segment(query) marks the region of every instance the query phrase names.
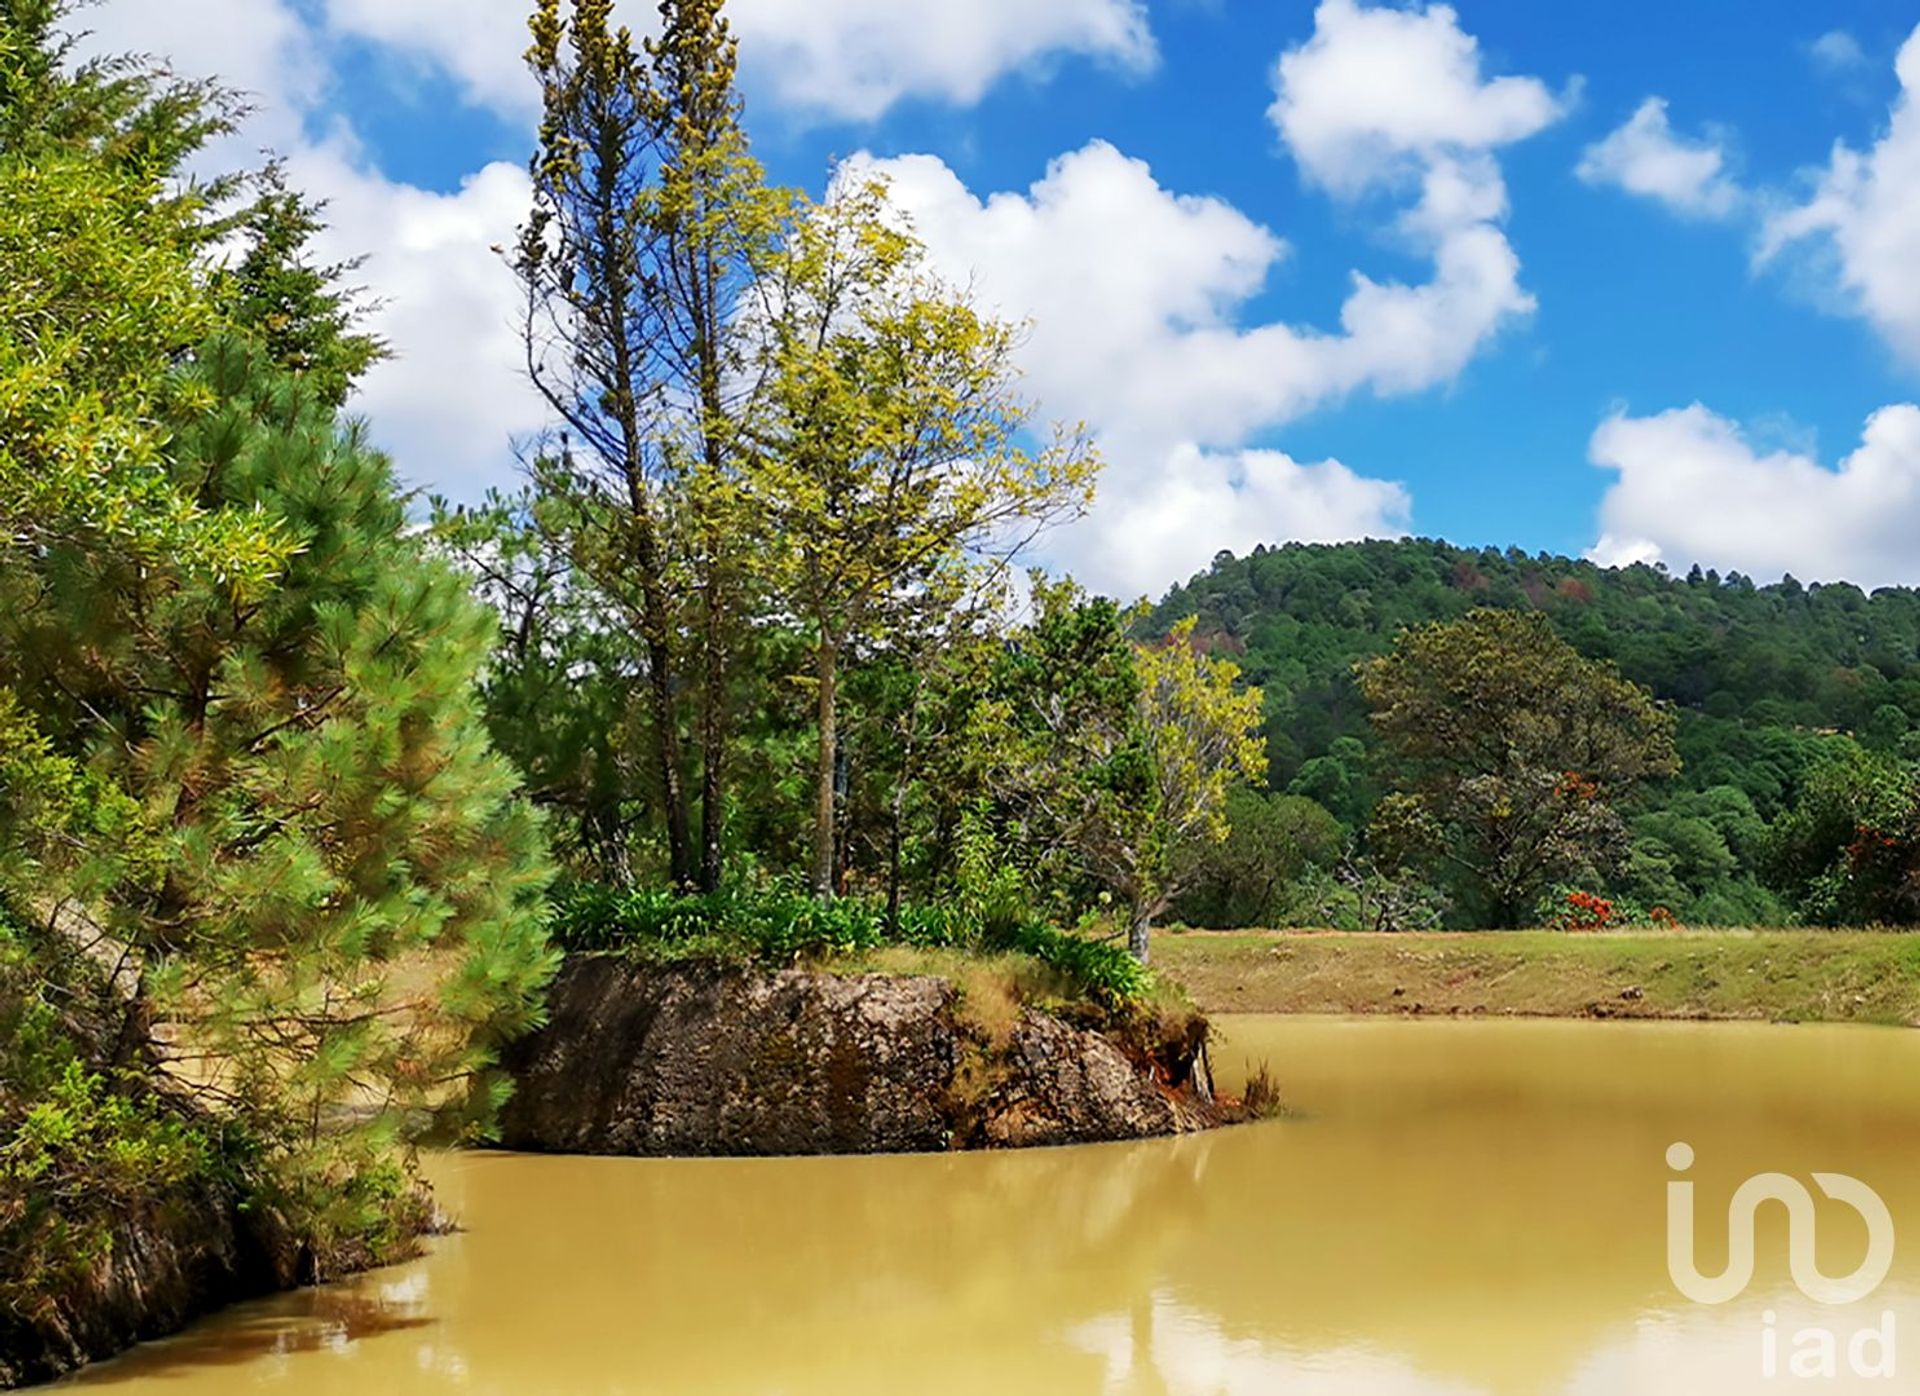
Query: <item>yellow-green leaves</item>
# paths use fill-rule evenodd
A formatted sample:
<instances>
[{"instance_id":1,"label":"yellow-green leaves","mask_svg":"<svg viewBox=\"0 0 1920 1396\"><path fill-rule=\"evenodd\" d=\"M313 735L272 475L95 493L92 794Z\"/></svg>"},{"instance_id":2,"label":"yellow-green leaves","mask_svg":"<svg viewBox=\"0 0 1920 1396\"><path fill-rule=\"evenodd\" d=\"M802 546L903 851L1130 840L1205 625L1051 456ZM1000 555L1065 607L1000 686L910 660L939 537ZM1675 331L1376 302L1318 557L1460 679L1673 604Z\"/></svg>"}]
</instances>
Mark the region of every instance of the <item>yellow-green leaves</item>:
<instances>
[{"instance_id":1,"label":"yellow-green leaves","mask_svg":"<svg viewBox=\"0 0 1920 1396\"><path fill-rule=\"evenodd\" d=\"M837 674L843 651L860 641L908 630L910 616L928 605L946 607L982 559L1009 556L1041 530L1086 508L1099 462L1082 436L1063 432L1038 450L1029 445L1030 408L1017 395L1013 329L982 314L926 271L922 247L888 215L884 187L871 185L841 190L829 203L797 210L759 312L764 338L756 373L767 386L764 408L750 423L756 445L743 478L747 495L770 526L764 566L773 591L811 632L818 740L815 776L814 884L822 896L832 893L836 828Z\"/></svg>"},{"instance_id":2,"label":"yellow-green leaves","mask_svg":"<svg viewBox=\"0 0 1920 1396\"><path fill-rule=\"evenodd\" d=\"M884 624L889 603L909 600L931 577L968 558L1007 554L1041 529L1076 515L1089 504L1100 461L1081 433L1058 430L1034 444L1029 405L1019 396L1015 328L983 314L927 271L921 246L887 214L884 187L843 189L827 204L806 209L790 232L773 295L767 365L771 399L754 464L751 487L777 525L785 587L825 640L840 644L861 628Z\"/></svg>"},{"instance_id":3,"label":"yellow-green leaves","mask_svg":"<svg viewBox=\"0 0 1920 1396\"><path fill-rule=\"evenodd\" d=\"M1142 648L1138 661L1148 717L1147 730L1160 790L1161 814L1174 841L1198 838L1217 843L1227 838L1226 795L1235 784L1261 782L1266 776L1267 756L1260 730L1263 712L1262 690L1240 685L1238 665L1211 656L1194 639L1195 619L1190 617L1178 624L1162 644Z\"/></svg>"},{"instance_id":4,"label":"yellow-green leaves","mask_svg":"<svg viewBox=\"0 0 1920 1396\"><path fill-rule=\"evenodd\" d=\"M134 553L216 577L242 595L257 594L282 568L294 541L271 521L250 513L207 510L168 482L160 454L166 438L160 421L186 404L174 365L214 328L216 318L193 260L190 207L158 200L154 184L80 157L58 156L31 162L0 156L0 531L0 548L28 545L77 531L101 536Z\"/></svg>"}]
</instances>

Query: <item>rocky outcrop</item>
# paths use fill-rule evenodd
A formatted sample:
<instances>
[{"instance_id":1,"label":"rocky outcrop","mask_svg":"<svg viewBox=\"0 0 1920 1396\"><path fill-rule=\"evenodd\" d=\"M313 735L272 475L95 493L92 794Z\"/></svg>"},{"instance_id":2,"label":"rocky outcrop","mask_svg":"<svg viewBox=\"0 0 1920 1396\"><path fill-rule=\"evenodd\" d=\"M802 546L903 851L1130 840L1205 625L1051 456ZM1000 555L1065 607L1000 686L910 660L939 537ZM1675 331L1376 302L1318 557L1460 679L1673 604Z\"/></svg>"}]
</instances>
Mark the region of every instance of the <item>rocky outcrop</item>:
<instances>
[{"instance_id":1,"label":"rocky outcrop","mask_svg":"<svg viewBox=\"0 0 1920 1396\"><path fill-rule=\"evenodd\" d=\"M514 1047L507 1062L517 1085L500 1123L503 1146L538 1151L650 1155L871 1153L1056 1144L1138 1138L1201 1129L1220 1120L1193 1072L1204 1030L1162 1034L1150 1048L1028 1008L1000 1035L969 1021L954 987L942 978L758 970L703 964L656 967L601 957L571 960L552 986L547 1027Z\"/></svg>"},{"instance_id":2,"label":"rocky outcrop","mask_svg":"<svg viewBox=\"0 0 1920 1396\"><path fill-rule=\"evenodd\" d=\"M284 1238L269 1233L259 1215L242 1213L236 1198L219 1187L173 1197L144 1215L128 1218L116 1231L111 1249L82 1284L40 1313L25 1316L0 1309L0 1389L49 1380L140 1342L174 1333L199 1316L231 1303L290 1287L296 1279L294 1249Z\"/></svg>"}]
</instances>

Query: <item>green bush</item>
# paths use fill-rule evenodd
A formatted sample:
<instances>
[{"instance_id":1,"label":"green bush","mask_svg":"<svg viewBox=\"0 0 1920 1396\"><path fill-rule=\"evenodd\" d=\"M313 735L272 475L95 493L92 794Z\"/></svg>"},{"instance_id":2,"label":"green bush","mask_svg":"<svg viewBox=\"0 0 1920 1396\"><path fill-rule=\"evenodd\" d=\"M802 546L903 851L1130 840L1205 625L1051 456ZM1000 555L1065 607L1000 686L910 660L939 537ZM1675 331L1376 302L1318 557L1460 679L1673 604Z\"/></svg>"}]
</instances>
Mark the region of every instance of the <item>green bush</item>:
<instances>
[{"instance_id":1,"label":"green bush","mask_svg":"<svg viewBox=\"0 0 1920 1396\"><path fill-rule=\"evenodd\" d=\"M149 1084L141 1073L104 1069L90 1062L84 1037L53 1003L73 1001L73 989L54 957L0 920L0 1310L30 1323L71 1292L110 1250L122 1224L166 1203L194 1180L210 1176L220 1167L220 1152L207 1132Z\"/></svg>"},{"instance_id":2,"label":"green bush","mask_svg":"<svg viewBox=\"0 0 1920 1396\"><path fill-rule=\"evenodd\" d=\"M1120 946L1062 930L1031 916L1016 920L972 906L909 905L891 925L883 902L847 897L826 903L794 887L729 888L707 895L681 895L665 889L618 889L591 883L573 883L557 893L551 934L567 953L620 953L651 961L714 959L775 965L859 953L893 945L1029 955L1058 971L1088 996L1117 1005L1144 997L1150 986L1149 973Z\"/></svg>"}]
</instances>

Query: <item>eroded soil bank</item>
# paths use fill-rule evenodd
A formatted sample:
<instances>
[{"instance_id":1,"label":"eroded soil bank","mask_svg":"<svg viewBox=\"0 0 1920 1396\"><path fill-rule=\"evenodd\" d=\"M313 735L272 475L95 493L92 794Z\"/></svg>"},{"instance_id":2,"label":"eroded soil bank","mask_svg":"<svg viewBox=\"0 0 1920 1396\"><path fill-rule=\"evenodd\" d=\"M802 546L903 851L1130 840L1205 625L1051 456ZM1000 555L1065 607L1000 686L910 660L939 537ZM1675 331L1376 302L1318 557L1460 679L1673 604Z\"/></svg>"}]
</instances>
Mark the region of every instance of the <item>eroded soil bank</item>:
<instances>
[{"instance_id":1,"label":"eroded soil bank","mask_svg":"<svg viewBox=\"0 0 1920 1396\"><path fill-rule=\"evenodd\" d=\"M508 1148L548 1152L651 1155L881 1153L1096 1142L1186 1133L1224 1122L1227 1112L1214 1102L1204 1065L1205 1020L1192 1013L1084 1023L1031 1005L998 1027L975 1021L955 984L936 976L770 971L713 964L643 965L609 956L570 961L552 988L547 1028L516 1045L507 1059L517 1087L502 1119L501 1143Z\"/></svg>"}]
</instances>

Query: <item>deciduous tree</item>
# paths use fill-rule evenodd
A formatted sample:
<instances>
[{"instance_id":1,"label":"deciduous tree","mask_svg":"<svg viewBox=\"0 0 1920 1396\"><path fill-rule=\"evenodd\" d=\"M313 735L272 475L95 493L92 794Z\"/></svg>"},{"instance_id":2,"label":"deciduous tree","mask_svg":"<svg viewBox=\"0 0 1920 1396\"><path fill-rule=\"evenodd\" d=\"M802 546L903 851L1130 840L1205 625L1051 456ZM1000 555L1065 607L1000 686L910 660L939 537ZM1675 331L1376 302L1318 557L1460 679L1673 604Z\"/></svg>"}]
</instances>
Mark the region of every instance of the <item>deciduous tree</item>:
<instances>
[{"instance_id":1,"label":"deciduous tree","mask_svg":"<svg viewBox=\"0 0 1920 1396\"><path fill-rule=\"evenodd\" d=\"M1193 847L1227 838L1227 795L1237 784L1263 779L1267 762L1258 734L1263 699L1259 690L1240 685L1237 666L1209 655L1195 640L1192 621L1182 622L1159 645L1138 645L1126 638L1125 615L1111 600L1087 597L1072 582L1053 583L1034 577L1035 619L1015 638L973 729L994 786L1016 813L1031 844L1059 850L1114 895L1126 910L1129 949L1142 964L1149 958L1151 927L1195 869Z\"/></svg>"},{"instance_id":2,"label":"deciduous tree","mask_svg":"<svg viewBox=\"0 0 1920 1396\"><path fill-rule=\"evenodd\" d=\"M1477 910L1496 928L1519 924L1548 884L1609 868L1624 850L1625 831L1614 805L1641 782L1675 774L1674 717L1610 664L1586 660L1559 638L1543 616L1515 611L1478 610L1457 621L1404 631L1389 654L1359 667L1359 679L1379 737L1396 761L1400 788L1375 811L1374 840L1377 850L1433 863L1470 890Z\"/></svg>"},{"instance_id":3,"label":"deciduous tree","mask_svg":"<svg viewBox=\"0 0 1920 1396\"><path fill-rule=\"evenodd\" d=\"M1038 452L1024 445L1032 413L1017 394L1013 328L983 315L928 274L920 244L888 218L882 188L848 189L796 221L782 262L768 345L771 407L750 479L751 502L770 522L781 597L810 630L817 721L812 882L818 896L833 895L841 668L851 648L907 626L909 613L925 605L949 606L968 586L964 575L988 556L1003 562L1043 528L1079 512L1088 504L1099 462L1082 434L1058 430Z\"/></svg>"}]
</instances>

